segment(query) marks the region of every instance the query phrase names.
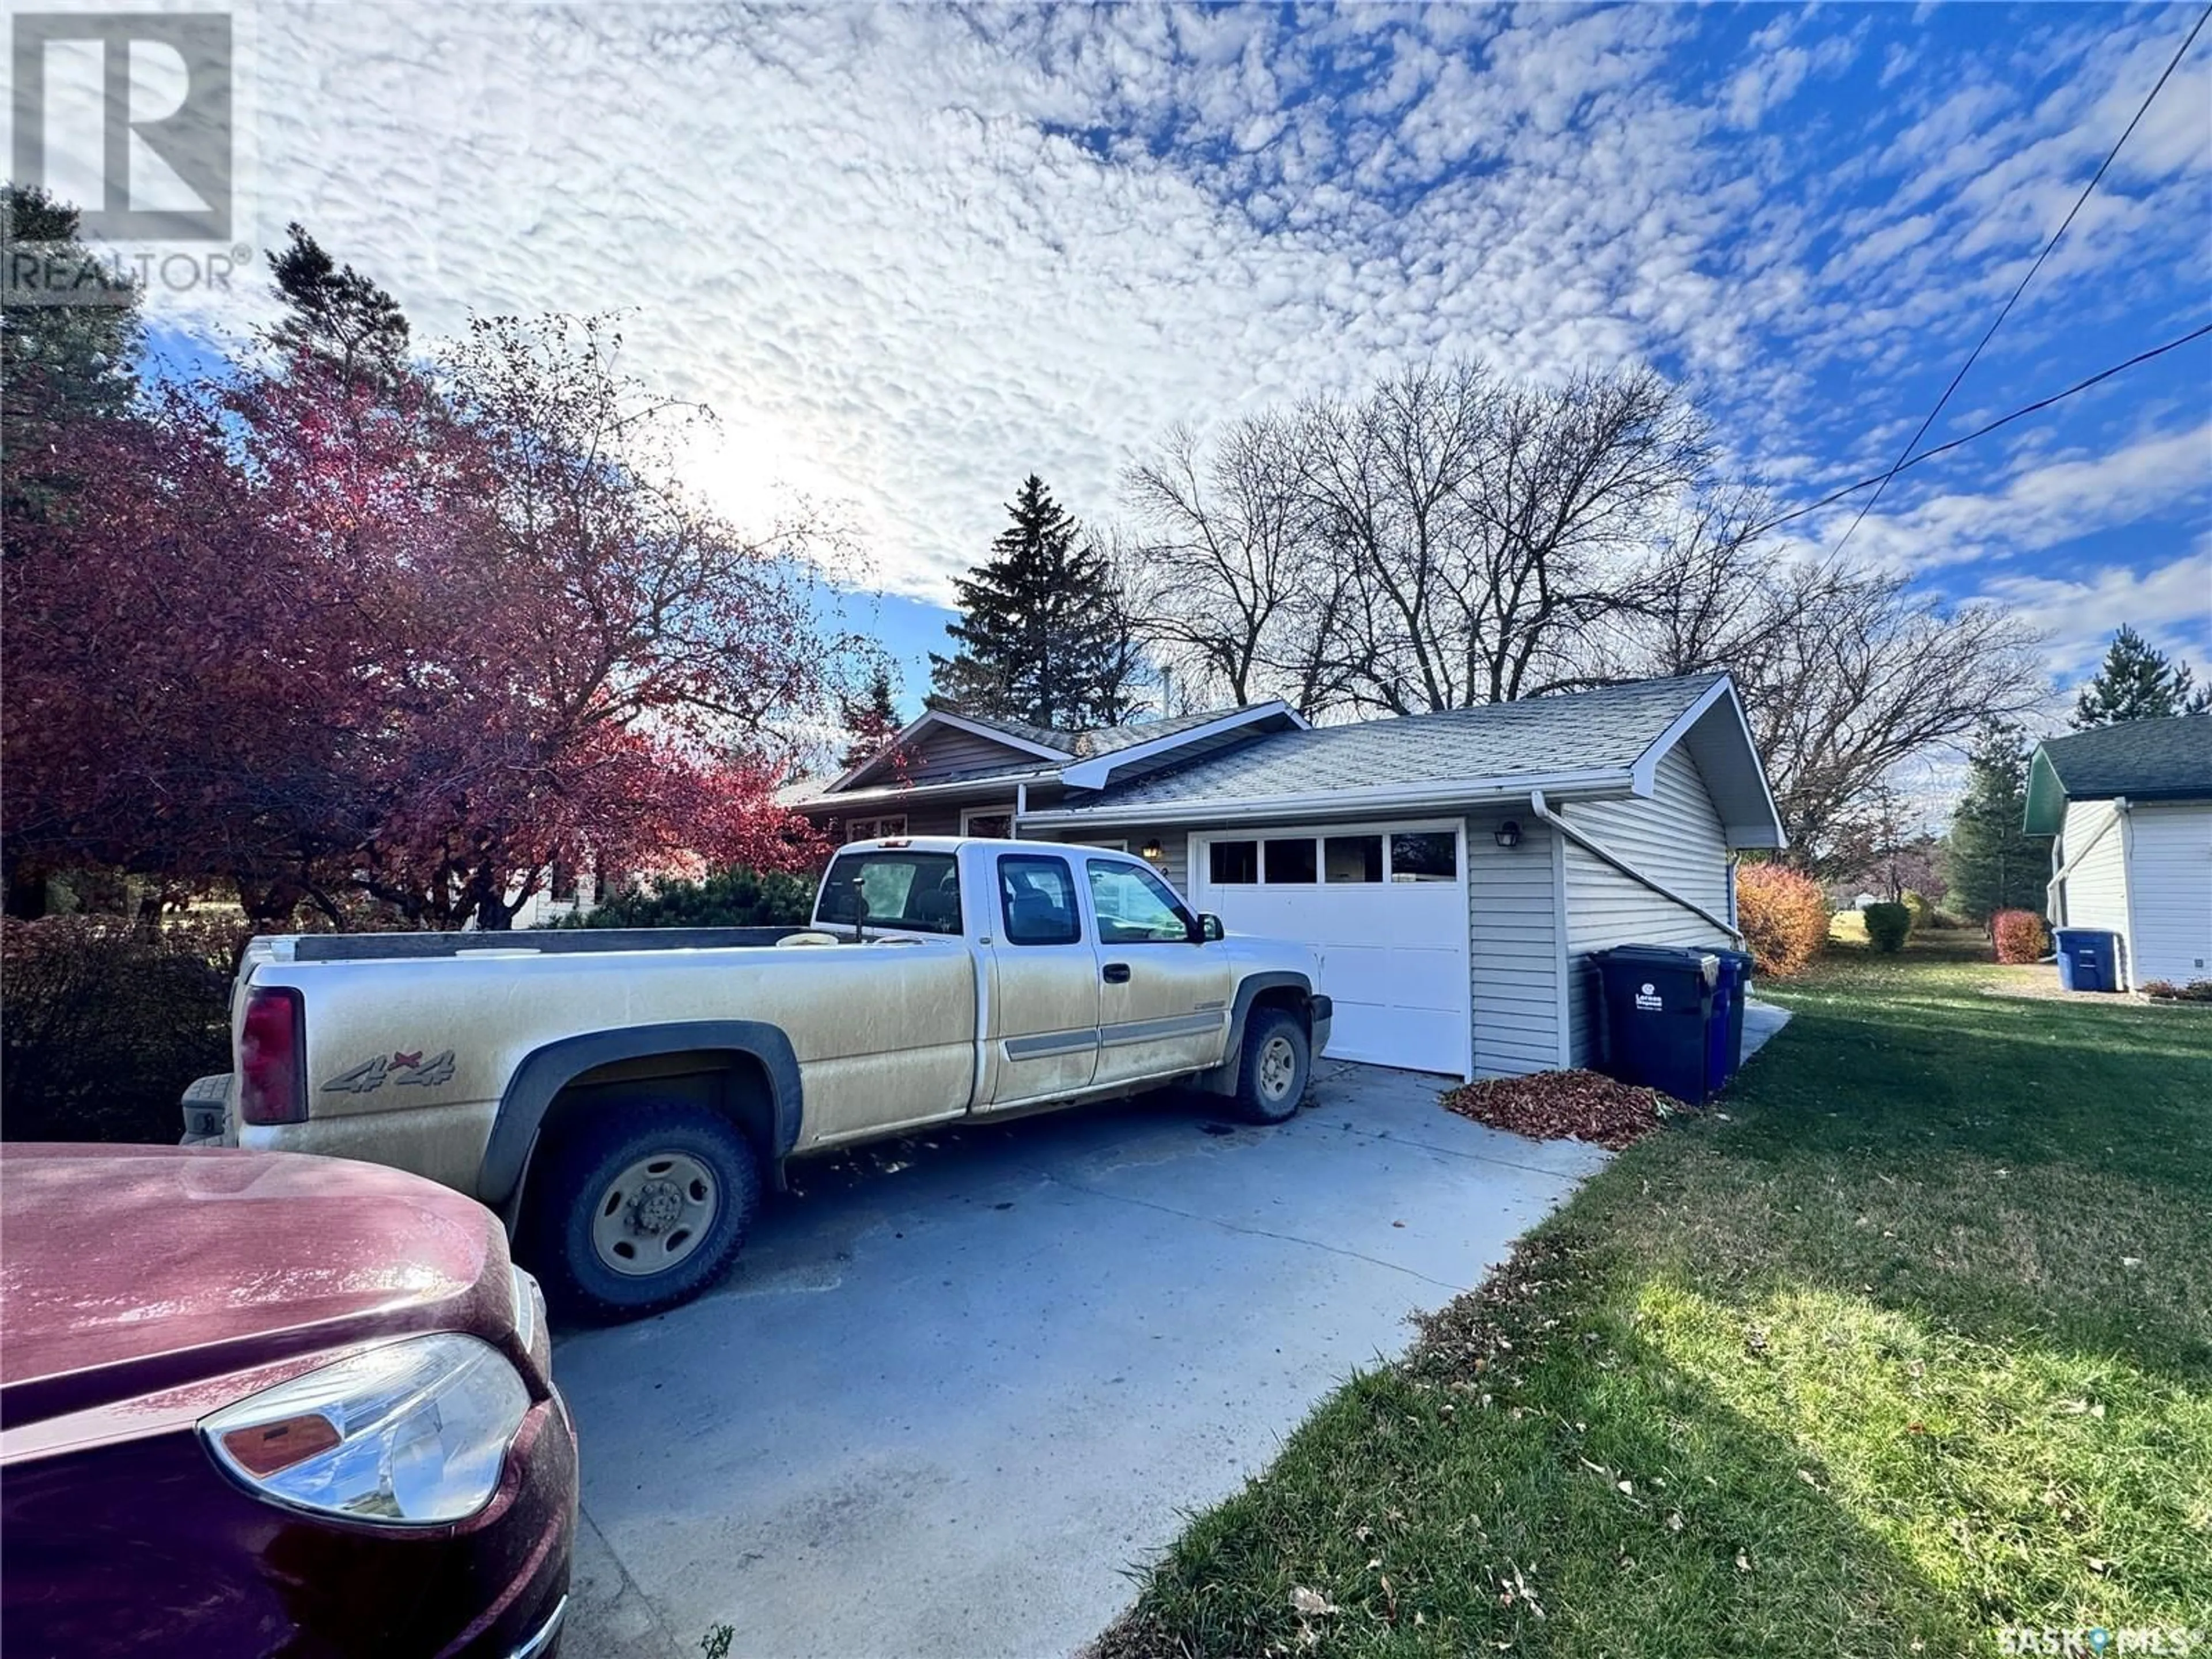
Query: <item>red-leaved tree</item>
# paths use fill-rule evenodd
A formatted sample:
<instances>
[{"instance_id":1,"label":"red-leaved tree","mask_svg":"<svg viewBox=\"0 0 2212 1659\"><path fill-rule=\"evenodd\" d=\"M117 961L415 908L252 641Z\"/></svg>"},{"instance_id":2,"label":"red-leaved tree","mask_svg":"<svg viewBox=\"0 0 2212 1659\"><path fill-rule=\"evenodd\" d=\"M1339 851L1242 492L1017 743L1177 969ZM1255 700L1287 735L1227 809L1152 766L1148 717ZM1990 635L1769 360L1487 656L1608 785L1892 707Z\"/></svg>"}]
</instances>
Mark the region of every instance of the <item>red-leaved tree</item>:
<instances>
[{"instance_id":1,"label":"red-leaved tree","mask_svg":"<svg viewBox=\"0 0 2212 1659\"><path fill-rule=\"evenodd\" d=\"M773 804L795 730L831 702L849 651L819 624L799 530L750 540L674 482L678 446L696 413L647 396L617 369L619 338L603 323L480 321L433 373L386 361L369 374L303 349L202 396L173 395L139 416L72 427L72 475L90 482L45 523L11 526L6 563L6 827L11 855L233 881L256 916L274 920L310 902L337 921L366 894L420 925L504 927L559 862L634 870L704 862L792 866L810 855L806 829Z\"/></svg>"}]
</instances>

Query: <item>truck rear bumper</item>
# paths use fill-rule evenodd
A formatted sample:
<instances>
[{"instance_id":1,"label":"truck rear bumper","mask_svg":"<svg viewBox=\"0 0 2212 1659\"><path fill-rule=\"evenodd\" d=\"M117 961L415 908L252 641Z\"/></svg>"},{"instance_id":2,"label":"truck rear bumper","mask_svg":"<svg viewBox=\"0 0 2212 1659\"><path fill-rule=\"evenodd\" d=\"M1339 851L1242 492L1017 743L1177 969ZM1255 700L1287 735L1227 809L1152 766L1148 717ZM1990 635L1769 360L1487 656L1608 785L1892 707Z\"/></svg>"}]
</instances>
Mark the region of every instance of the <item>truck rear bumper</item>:
<instances>
[{"instance_id":1,"label":"truck rear bumper","mask_svg":"<svg viewBox=\"0 0 2212 1659\"><path fill-rule=\"evenodd\" d=\"M185 1090L179 1102L185 1126L180 1146L224 1145L227 1139L228 1101L233 1074L222 1073L198 1078Z\"/></svg>"},{"instance_id":2,"label":"truck rear bumper","mask_svg":"<svg viewBox=\"0 0 2212 1659\"><path fill-rule=\"evenodd\" d=\"M1333 1023L1333 1000L1328 994L1316 994L1310 997L1309 1005L1310 1029L1310 1049L1311 1056L1318 1058L1325 1053L1329 1041Z\"/></svg>"}]
</instances>

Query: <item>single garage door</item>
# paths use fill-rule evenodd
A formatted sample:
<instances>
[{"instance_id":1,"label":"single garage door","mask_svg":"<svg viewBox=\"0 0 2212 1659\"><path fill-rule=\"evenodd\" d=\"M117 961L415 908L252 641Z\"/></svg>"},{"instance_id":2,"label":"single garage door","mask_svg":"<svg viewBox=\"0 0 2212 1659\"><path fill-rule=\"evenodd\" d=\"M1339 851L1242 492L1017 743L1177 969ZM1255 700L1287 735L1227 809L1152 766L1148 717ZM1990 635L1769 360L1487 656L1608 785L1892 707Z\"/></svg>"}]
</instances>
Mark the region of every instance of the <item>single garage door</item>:
<instances>
[{"instance_id":1,"label":"single garage door","mask_svg":"<svg viewBox=\"0 0 2212 1659\"><path fill-rule=\"evenodd\" d=\"M1462 823L1448 821L1194 836L1189 879L1196 904L1221 916L1229 931L1303 940L1322 952L1322 988L1334 1001L1331 1056L1463 1076L1469 1064L1469 931Z\"/></svg>"}]
</instances>

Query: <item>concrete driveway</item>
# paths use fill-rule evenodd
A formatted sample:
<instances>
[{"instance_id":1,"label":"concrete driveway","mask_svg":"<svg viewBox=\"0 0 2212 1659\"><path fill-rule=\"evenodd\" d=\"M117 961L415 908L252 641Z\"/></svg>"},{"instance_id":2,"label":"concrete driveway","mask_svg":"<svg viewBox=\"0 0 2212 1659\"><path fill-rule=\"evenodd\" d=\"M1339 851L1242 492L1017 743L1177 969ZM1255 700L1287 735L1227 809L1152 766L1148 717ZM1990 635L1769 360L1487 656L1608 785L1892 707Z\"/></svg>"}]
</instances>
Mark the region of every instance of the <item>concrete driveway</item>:
<instances>
[{"instance_id":1,"label":"concrete driveway","mask_svg":"<svg viewBox=\"0 0 2212 1659\"><path fill-rule=\"evenodd\" d=\"M643 1323L566 1334L555 1364L582 1437L584 1522L568 1650L580 1656L696 1659L700 1636L720 1622L736 1626L736 1656L1040 1656L1066 1652L1094 1636L1133 1593L1126 1571L1172 1540L1185 1511L1227 1496L1270 1461L1283 1437L1346 1374L1404 1347L1408 1311L1434 1308L1471 1285L1606 1155L1573 1143L1534 1144L1443 1112L1431 1076L1322 1061L1307 1109L1276 1129L1231 1126L1206 1097L1179 1093L994 1127L977 1125L793 1169L802 1193L769 1201L736 1273L701 1301Z\"/></svg>"}]
</instances>

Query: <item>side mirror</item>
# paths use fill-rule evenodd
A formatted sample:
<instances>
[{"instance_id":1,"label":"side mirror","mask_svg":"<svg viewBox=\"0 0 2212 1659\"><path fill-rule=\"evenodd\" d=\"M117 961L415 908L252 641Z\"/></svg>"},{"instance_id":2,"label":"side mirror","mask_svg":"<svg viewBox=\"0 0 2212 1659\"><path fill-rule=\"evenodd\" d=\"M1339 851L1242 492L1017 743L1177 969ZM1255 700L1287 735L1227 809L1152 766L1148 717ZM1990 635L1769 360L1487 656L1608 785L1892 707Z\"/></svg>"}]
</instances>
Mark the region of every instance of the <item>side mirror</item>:
<instances>
[{"instance_id":1,"label":"side mirror","mask_svg":"<svg viewBox=\"0 0 2212 1659\"><path fill-rule=\"evenodd\" d=\"M1192 943L1219 942L1224 936L1224 927L1218 916L1211 913L1200 913L1197 919L1197 927Z\"/></svg>"}]
</instances>

